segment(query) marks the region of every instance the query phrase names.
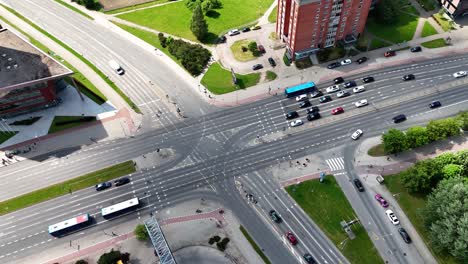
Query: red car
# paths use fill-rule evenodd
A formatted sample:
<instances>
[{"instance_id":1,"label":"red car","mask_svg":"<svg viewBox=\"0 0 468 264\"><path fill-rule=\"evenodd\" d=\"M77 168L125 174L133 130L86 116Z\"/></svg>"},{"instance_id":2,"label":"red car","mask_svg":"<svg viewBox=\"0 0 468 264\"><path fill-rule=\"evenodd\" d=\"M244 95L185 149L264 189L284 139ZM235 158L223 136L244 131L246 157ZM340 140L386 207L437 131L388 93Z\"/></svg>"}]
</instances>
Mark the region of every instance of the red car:
<instances>
[{"instance_id":1,"label":"red car","mask_svg":"<svg viewBox=\"0 0 468 264\"><path fill-rule=\"evenodd\" d=\"M379 194L377 194L376 193L375 198L381 205L381 206L385 208L389 206L388 202Z\"/></svg>"},{"instance_id":2,"label":"red car","mask_svg":"<svg viewBox=\"0 0 468 264\"><path fill-rule=\"evenodd\" d=\"M286 237L292 245L296 245L298 243L297 239L292 232L291 233L290 231L285 234Z\"/></svg>"},{"instance_id":3,"label":"red car","mask_svg":"<svg viewBox=\"0 0 468 264\"><path fill-rule=\"evenodd\" d=\"M333 115L339 114L344 112L344 109L342 107L338 107L334 109L331 111L332 116Z\"/></svg>"},{"instance_id":4,"label":"red car","mask_svg":"<svg viewBox=\"0 0 468 264\"><path fill-rule=\"evenodd\" d=\"M259 51L259 52L264 53L266 52L264 46L262 45L258 45L258 47L257 47Z\"/></svg>"},{"instance_id":5,"label":"red car","mask_svg":"<svg viewBox=\"0 0 468 264\"><path fill-rule=\"evenodd\" d=\"M396 52L394 51L388 51L384 53L384 56L387 57L395 56L396 54Z\"/></svg>"}]
</instances>

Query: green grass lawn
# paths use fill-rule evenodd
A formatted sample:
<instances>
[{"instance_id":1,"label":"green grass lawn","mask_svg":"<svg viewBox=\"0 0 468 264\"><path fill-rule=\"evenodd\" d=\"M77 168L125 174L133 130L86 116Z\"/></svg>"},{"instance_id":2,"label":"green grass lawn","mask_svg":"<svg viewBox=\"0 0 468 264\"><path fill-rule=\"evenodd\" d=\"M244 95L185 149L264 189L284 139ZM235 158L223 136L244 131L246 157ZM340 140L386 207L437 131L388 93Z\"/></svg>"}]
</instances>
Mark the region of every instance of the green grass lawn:
<instances>
[{"instance_id":1,"label":"green grass lawn","mask_svg":"<svg viewBox=\"0 0 468 264\"><path fill-rule=\"evenodd\" d=\"M104 13L109 14L115 14L136 9L143 8L155 5L160 4L171 1L169 0L154 0L152 1L143 3L125 7L111 10L107 11L104 11Z\"/></svg>"},{"instance_id":2,"label":"green grass lawn","mask_svg":"<svg viewBox=\"0 0 468 264\"><path fill-rule=\"evenodd\" d=\"M236 60L243 62L249 61L254 59L257 57L251 51L247 49L247 51L243 52L242 47L248 48L248 44L254 40L242 39L244 40L239 40L233 43L231 47L230 48L233 55Z\"/></svg>"},{"instance_id":3,"label":"green grass lawn","mask_svg":"<svg viewBox=\"0 0 468 264\"><path fill-rule=\"evenodd\" d=\"M427 21L425 21L424 25L422 30L421 37L425 37L433 35L438 33L432 25Z\"/></svg>"},{"instance_id":4,"label":"green grass lawn","mask_svg":"<svg viewBox=\"0 0 468 264\"><path fill-rule=\"evenodd\" d=\"M246 238L251 245L264 262L264 263L268 264L272 263L269 260L260 248L251 237L248 233L246 229L241 225L239 228L242 233Z\"/></svg>"},{"instance_id":5,"label":"green grass lawn","mask_svg":"<svg viewBox=\"0 0 468 264\"><path fill-rule=\"evenodd\" d=\"M392 46L388 43L380 40L381 39L374 39L376 38L372 39L371 44L369 50L373 50L385 47Z\"/></svg>"},{"instance_id":6,"label":"green grass lawn","mask_svg":"<svg viewBox=\"0 0 468 264\"><path fill-rule=\"evenodd\" d=\"M277 19L277 12L278 6L276 6L269 15L268 20L271 23L275 23Z\"/></svg>"},{"instance_id":7,"label":"green grass lawn","mask_svg":"<svg viewBox=\"0 0 468 264\"><path fill-rule=\"evenodd\" d=\"M135 172L135 168L132 161L128 161L106 168L75 178L41 189L7 200L0 202L0 215L2 215L46 201L57 197L71 193L74 191L80 190L97 184L101 182L108 181L115 178Z\"/></svg>"},{"instance_id":8,"label":"green grass lawn","mask_svg":"<svg viewBox=\"0 0 468 264\"><path fill-rule=\"evenodd\" d=\"M233 85L231 72L221 67L220 63L213 63L208 70L202 79L201 82L204 86L214 94L223 94L231 92L236 90L236 87ZM259 82L260 78L260 73L252 73L246 75L236 74L239 88L242 89L250 87L255 85Z\"/></svg>"},{"instance_id":9,"label":"green grass lawn","mask_svg":"<svg viewBox=\"0 0 468 264\"><path fill-rule=\"evenodd\" d=\"M455 259L449 255L443 254L436 254L432 248L429 242L429 235L424 225L423 219L420 213L421 209L425 207L426 201L426 197L421 195L413 195L407 192L406 188L402 185L400 173L395 175L390 175L385 177L385 184L389 190L392 194L396 194L396 198L398 203L405 212L408 217L415 228L435 257L440 264L453 264L457 263Z\"/></svg>"},{"instance_id":10,"label":"green grass lawn","mask_svg":"<svg viewBox=\"0 0 468 264\"><path fill-rule=\"evenodd\" d=\"M276 73L271 71L267 71L266 74L266 80L271 81L276 79L277 78L277 74Z\"/></svg>"},{"instance_id":11,"label":"green grass lawn","mask_svg":"<svg viewBox=\"0 0 468 264\"><path fill-rule=\"evenodd\" d=\"M434 40L421 43L422 46L428 48L436 48L448 46L447 45L444 38L439 38L438 39L434 39Z\"/></svg>"},{"instance_id":12,"label":"green grass lawn","mask_svg":"<svg viewBox=\"0 0 468 264\"><path fill-rule=\"evenodd\" d=\"M437 21L444 31L448 31L452 29L452 28L449 21L451 20L447 20L443 15L442 17L439 13L433 15L433 18Z\"/></svg>"},{"instance_id":13,"label":"green grass lawn","mask_svg":"<svg viewBox=\"0 0 468 264\"><path fill-rule=\"evenodd\" d=\"M118 17L146 27L178 36L194 41L198 41L190 30L190 22L192 13L185 5L185 1L175 3L166 5L137 11L120 15ZM210 33L205 42L209 43L213 43L217 36L228 31L229 29L236 28L253 23L256 20L265 12L274 0L258 0L254 1L244 0L221 0L223 7L212 11L210 15L205 17L209 27Z\"/></svg>"},{"instance_id":14,"label":"green grass lawn","mask_svg":"<svg viewBox=\"0 0 468 264\"><path fill-rule=\"evenodd\" d=\"M9 139L18 133L19 132L14 131L10 132L2 131L0 131L0 144L1 144Z\"/></svg>"},{"instance_id":15,"label":"green grass lawn","mask_svg":"<svg viewBox=\"0 0 468 264\"><path fill-rule=\"evenodd\" d=\"M384 146L383 144L379 144L372 147L368 150L368 155L375 157L384 156L386 155L384 150Z\"/></svg>"},{"instance_id":16,"label":"green grass lawn","mask_svg":"<svg viewBox=\"0 0 468 264\"><path fill-rule=\"evenodd\" d=\"M50 127L48 132L49 134L57 132L63 130L79 126L84 124L85 123L93 122L97 119L95 117L81 116L55 116L55 117ZM70 123L63 124L59 124L63 122L68 122Z\"/></svg>"},{"instance_id":17,"label":"green grass lawn","mask_svg":"<svg viewBox=\"0 0 468 264\"><path fill-rule=\"evenodd\" d=\"M351 228L357 237L353 240L348 240L344 247L340 249L340 243L345 240L347 236L341 227L340 223L343 219L348 220L354 219L356 214L349 203L333 176L326 176L324 184L316 180L311 180L303 182L298 185L293 185L286 188L286 190L309 216L334 243L351 263L369 264L384 263L371 241L364 228L360 224L356 224Z\"/></svg>"},{"instance_id":18,"label":"green grass lawn","mask_svg":"<svg viewBox=\"0 0 468 264\"><path fill-rule=\"evenodd\" d=\"M367 23L367 30L374 35L381 38L389 41L393 43L400 43L404 41L408 41L412 39L416 29L418 21L418 17L402 12L400 12L396 23L392 25L388 24L381 24L377 23L375 17L369 16Z\"/></svg>"},{"instance_id":19,"label":"green grass lawn","mask_svg":"<svg viewBox=\"0 0 468 264\"><path fill-rule=\"evenodd\" d=\"M405 12L409 12L407 13L413 14L419 16L420 14L418 10L412 5L409 5L407 6L402 9Z\"/></svg>"}]
</instances>

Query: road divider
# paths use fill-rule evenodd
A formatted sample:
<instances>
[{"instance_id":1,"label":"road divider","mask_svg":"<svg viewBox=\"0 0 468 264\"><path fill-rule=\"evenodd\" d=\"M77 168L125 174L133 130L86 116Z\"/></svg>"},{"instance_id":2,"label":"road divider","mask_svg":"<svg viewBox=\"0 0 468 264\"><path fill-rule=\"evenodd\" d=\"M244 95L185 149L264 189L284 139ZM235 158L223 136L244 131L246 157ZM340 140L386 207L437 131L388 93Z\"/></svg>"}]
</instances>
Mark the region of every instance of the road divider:
<instances>
[{"instance_id":1,"label":"road divider","mask_svg":"<svg viewBox=\"0 0 468 264\"><path fill-rule=\"evenodd\" d=\"M249 242L254 249L257 253L262 259L266 264L272 264L263 252L251 237L248 233L246 229L241 225L239 228L242 233Z\"/></svg>"}]
</instances>

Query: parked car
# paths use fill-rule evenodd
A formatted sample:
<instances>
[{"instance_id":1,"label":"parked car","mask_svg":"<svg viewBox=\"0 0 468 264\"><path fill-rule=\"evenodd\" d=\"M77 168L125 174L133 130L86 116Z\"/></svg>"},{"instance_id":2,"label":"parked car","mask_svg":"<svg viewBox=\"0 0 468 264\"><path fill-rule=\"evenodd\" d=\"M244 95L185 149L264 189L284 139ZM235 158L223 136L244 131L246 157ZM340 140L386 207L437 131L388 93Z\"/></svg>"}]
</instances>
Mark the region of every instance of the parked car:
<instances>
[{"instance_id":1,"label":"parked car","mask_svg":"<svg viewBox=\"0 0 468 264\"><path fill-rule=\"evenodd\" d=\"M361 129L357 129L351 136L351 137L353 140L357 140L358 139L362 136L363 132Z\"/></svg>"},{"instance_id":2,"label":"parked car","mask_svg":"<svg viewBox=\"0 0 468 264\"><path fill-rule=\"evenodd\" d=\"M329 69L333 69L338 67L342 65L338 62L335 62L330 64L326 67Z\"/></svg>"},{"instance_id":3,"label":"parked car","mask_svg":"<svg viewBox=\"0 0 468 264\"><path fill-rule=\"evenodd\" d=\"M355 61L359 64L361 64L367 61L368 60L367 57L362 57L356 60L358 61Z\"/></svg>"},{"instance_id":4,"label":"parked car","mask_svg":"<svg viewBox=\"0 0 468 264\"><path fill-rule=\"evenodd\" d=\"M406 74L408 75L404 75L402 78L404 81L413 80L415 79L415 76L412 74Z\"/></svg>"},{"instance_id":5,"label":"parked car","mask_svg":"<svg viewBox=\"0 0 468 264\"><path fill-rule=\"evenodd\" d=\"M302 101L307 99L307 94L302 94L297 96L296 95L296 100L297 102Z\"/></svg>"},{"instance_id":6,"label":"parked car","mask_svg":"<svg viewBox=\"0 0 468 264\"><path fill-rule=\"evenodd\" d=\"M226 37L223 35L219 37L216 42L219 44L221 43L225 43L226 41Z\"/></svg>"},{"instance_id":7,"label":"parked car","mask_svg":"<svg viewBox=\"0 0 468 264\"><path fill-rule=\"evenodd\" d=\"M407 244L411 243L411 239L409 235L404 228L399 228L398 231L401 236L403 239Z\"/></svg>"},{"instance_id":8,"label":"parked car","mask_svg":"<svg viewBox=\"0 0 468 264\"><path fill-rule=\"evenodd\" d=\"M434 108L440 107L441 105L440 101L434 101L430 103L429 106L431 109Z\"/></svg>"},{"instance_id":9,"label":"parked car","mask_svg":"<svg viewBox=\"0 0 468 264\"><path fill-rule=\"evenodd\" d=\"M375 80L373 77L369 76L367 77L365 77L362 79L364 83L368 83L376 81Z\"/></svg>"},{"instance_id":10,"label":"parked car","mask_svg":"<svg viewBox=\"0 0 468 264\"><path fill-rule=\"evenodd\" d=\"M288 112L286 115L286 119L293 119L299 117L299 114L295 111L290 111L292 112Z\"/></svg>"},{"instance_id":11,"label":"parked car","mask_svg":"<svg viewBox=\"0 0 468 264\"><path fill-rule=\"evenodd\" d=\"M333 100L332 99L331 97L327 95L328 96L324 96L320 97L319 102L321 103L325 103Z\"/></svg>"},{"instance_id":12,"label":"parked car","mask_svg":"<svg viewBox=\"0 0 468 264\"><path fill-rule=\"evenodd\" d=\"M358 86L354 88L353 87L353 92L355 93L359 93L365 91L365 87L363 86Z\"/></svg>"},{"instance_id":13,"label":"parked car","mask_svg":"<svg viewBox=\"0 0 468 264\"><path fill-rule=\"evenodd\" d=\"M344 88L349 88L353 87L357 85L355 81L349 81L343 84Z\"/></svg>"},{"instance_id":14,"label":"parked car","mask_svg":"<svg viewBox=\"0 0 468 264\"><path fill-rule=\"evenodd\" d=\"M259 51L259 52L264 53L266 53L266 51L263 45L258 45L258 47L257 47Z\"/></svg>"},{"instance_id":15,"label":"parked car","mask_svg":"<svg viewBox=\"0 0 468 264\"><path fill-rule=\"evenodd\" d=\"M332 115L336 115L344 112L344 109L342 107L338 107L334 109L332 109L331 113Z\"/></svg>"},{"instance_id":16,"label":"parked car","mask_svg":"<svg viewBox=\"0 0 468 264\"><path fill-rule=\"evenodd\" d=\"M111 187L112 186L111 182L103 182L101 183L100 183L96 185L95 186L96 191L101 191Z\"/></svg>"},{"instance_id":17,"label":"parked car","mask_svg":"<svg viewBox=\"0 0 468 264\"><path fill-rule=\"evenodd\" d=\"M258 70L263 68L263 65L261 64L257 64L253 65L252 69L254 70Z\"/></svg>"},{"instance_id":18,"label":"parked car","mask_svg":"<svg viewBox=\"0 0 468 264\"><path fill-rule=\"evenodd\" d=\"M311 113L307 115L307 120L310 121L311 121L321 118L321 115L317 112L313 112L315 113Z\"/></svg>"},{"instance_id":19,"label":"parked car","mask_svg":"<svg viewBox=\"0 0 468 264\"><path fill-rule=\"evenodd\" d=\"M276 66L276 63L274 59L270 57L269 59L268 57L268 61L271 66L274 67Z\"/></svg>"},{"instance_id":20,"label":"parked car","mask_svg":"<svg viewBox=\"0 0 468 264\"><path fill-rule=\"evenodd\" d=\"M299 119L297 120L295 120L290 123L291 127L296 127L302 125L303 125L303 121Z\"/></svg>"},{"instance_id":21,"label":"parked car","mask_svg":"<svg viewBox=\"0 0 468 264\"><path fill-rule=\"evenodd\" d=\"M392 118L394 119L392 119L394 123L399 123L405 121L407 119L405 115L403 114L399 114L401 115L398 115L394 117Z\"/></svg>"},{"instance_id":22,"label":"parked car","mask_svg":"<svg viewBox=\"0 0 468 264\"><path fill-rule=\"evenodd\" d=\"M234 30L230 30L228 33L229 36L232 36L240 34L240 31L237 29L232 29Z\"/></svg>"},{"instance_id":23,"label":"parked car","mask_svg":"<svg viewBox=\"0 0 468 264\"><path fill-rule=\"evenodd\" d=\"M116 186L120 186L126 184L130 182L130 178L126 177L121 177L123 178L120 178L114 181L114 185Z\"/></svg>"},{"instance_id":24,"label":"parked car","mask_svg":"<svg viewBox=\"0 0 468 264\"><path fill-rule=\"evenodd\" d=\"M353 182L356 187L357 188L359 192L364 192L364 188L360 180L356 178L352 180L354 181Z\"/></svg>"},{"instance_id":25,"label":"parked car","mask_svg":"<svg viewBox=\"0 0 468 264\"><path fill-rule=\"evenodd\" d=\"M389 219L393 225L397 225L399 224L399 220L398 219L392 210L386 210L386 214Z\"/></svg>"},{"instance_id":26,"label":"parked car","mask_svg":"<svg viewBox=\"0 0 468 264\"><path fill-rule=\"evenodd\" d=\"M368 105L368 101L366 99L362 99L355 103L355 105L357 108L362 107Z\"/></svg>"},{"instance_id":27,"label":"parked car","mask_svg":"<svg viewBox=\"0 0 468 264\"><path fill-rule=\"evenodd\" d=\"M339 91L340 89L338 85L334 85L327 87L326 90L327 93L333 93Z\"/></svg>"},{"instance_id":28,"label":"parked car","mask_svg":"<svg viewBox=\"0 0 468 264\"><path fill-rule=\"evenodd\" d=\"M337 97L340 98L349 96L351 94L347 91L341 91L337 93Z\"/></svg>"},{"instance_id":29,"label":"parked car","mask_svg":"<svg viewBox=\"0 0 468 264\"><path fill-rule=\"evenodd\" d=\"M377 194L373 197L380 203L381 206L385 208L389 206L388 202L379 194Z\"/></svg>"},{"instance_id":30,"label":"parked car","mask_svg":"<svg viewBox=\"0 0 468 264\"><path fill-rule=\"evenodd\" d=\"M299 103L299 108L305 108L311 106L311 104L309 100L305 100Z\"/></svg>"},{"instance_id":31,"label":"parked car","mask_svg":"<svg viewBox=\"0 0 468 264\"><path fill-rule=\"evenodd\" d=\"M315 264L317 263L314 258L313 258L311 254L307 253L303 255L304 260L309 264Z\"/></svg>"},{"instance_id":32,"label":"parked car","mask_svg":"<svg viewBox=\"0 0 468 264\"><path fill-rule=\"evenodd\" d=\"M422 50L423 49L419 46L415 46L417 47L413 47L409 50L412 52L421 52Z\"/></svg>"},{"instance_id":33,"label":"parked car","mask_svg":"<svg viewBox=\"0 0 468 264\"><path fill-rule=\"evenodd\" d=\"M250 28L253 30L257 30L261 29L261 26L257 25L254 26Z\"/></svg>"},{"instance_id":34,"label":"parked car","mask_svg":"<svg viewBox=\"0 0 468 264\"><path fill-rule=\"evenodd\" d=\"M334 79L334 83L336 84L340 84L340 83L344 82L344 81L343 77L338 77Z\"/></svg>"},{"instance_id":35,"label":"parked car","mask_svg":"<svg viewBox=\"0 0 468 264\"><path fill-rule=\"evenodd\" d=\"M396 52L394 51L386 51L384 54L385 57L389 57L396 56Z\"/></svg>"},{"instance_id":36,"label":"parked car","mask_svg":"<svg viewBox=\"0 0 468 264\"><path fill-rule=\"evenodd\" d=\"M285 235L288 240L292 245L296 245L298 242L298 241L294 234L290 231L288 231Z\"/></svg>"},{"instance_id":37,"label":"parked car","mask_svg":"<svg viewBox=\"0 0 468 264\"><path fill-rule=\"evenodd\" d=\"M343 60L339 63L343 66L348 65L352 63L351 59L344 59L346 60Z\"/></svg>"},{"instance_id":38,"label":"parked car","mask_svg":"<svg viewBox=\"0 0 468 264\"><path fill-rule=\"evenodd\" d=\"M323 96L323 92L319 90L316 91L311 94L312 99L313 98L314 98L318 97Z\"/></svg>"},{"instance_id":39,"label":"parked car","mask_svg":"<svg viewBox=\"0 0 468 264\"><path fill-rule=\"evenodd\" d=\"M246 28L242 28L241 31L245 33L245 32L249 32L251 29L248 27L244 27Z\"/></svg>"},{"instance_id":40,"label":"parked car","mask_svg":"<svg viewBox=\"0 0 468 264\"><path fill-rule=\"evenodd\" d=\"M278 213L274 210L270 210L269 214L272 220L277 223L281 223L282 221L282 220Z\"/></svg>"},{"instance_id":41,"label":"parked car","mask_svg":"<svg viewBox=\"0 0 468 264\"><path fill-rule=\"evenodd\" d=\"M314 106L306 110L308 114L309 113L313 113L318 112L320 111L318 106Z\"/></svg>"},{"instance_id":42,"label":"parked car","mask_svg":"<svg viewBox=\"0 0 468 264\"><path fill-rule=\"evenodd\" d=\"M457 73L456 71L453 75L453 77L458 78L464 77L467 76L467 71L458 71Z\"/></svg>"}]
</instances>

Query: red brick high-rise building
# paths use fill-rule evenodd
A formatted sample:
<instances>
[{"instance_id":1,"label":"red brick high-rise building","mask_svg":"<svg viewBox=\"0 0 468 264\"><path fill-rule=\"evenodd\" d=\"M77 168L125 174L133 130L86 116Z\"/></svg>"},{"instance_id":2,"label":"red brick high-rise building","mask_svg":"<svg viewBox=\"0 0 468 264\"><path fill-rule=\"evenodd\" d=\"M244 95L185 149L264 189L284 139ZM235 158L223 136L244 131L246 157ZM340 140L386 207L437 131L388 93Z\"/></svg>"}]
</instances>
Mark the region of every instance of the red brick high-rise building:
<instances>
[{"instance_id":1,"label":"red brick high-rise building","mask_svg":"<svg viewBox=\"0 0 468 264\"><path fill-rule=\"evenodd\" d=\"M293 59L299 59L304 58L321 49L335 46L338 41L343 40L345 44L355 42L360 35L364 30L368 14L373 0L278 0L278 13L276 25L276 32L278 37L287 44L287 56Z\"/></svg>"}]
</instances>

